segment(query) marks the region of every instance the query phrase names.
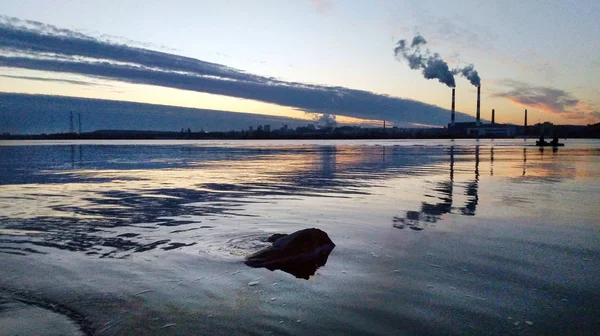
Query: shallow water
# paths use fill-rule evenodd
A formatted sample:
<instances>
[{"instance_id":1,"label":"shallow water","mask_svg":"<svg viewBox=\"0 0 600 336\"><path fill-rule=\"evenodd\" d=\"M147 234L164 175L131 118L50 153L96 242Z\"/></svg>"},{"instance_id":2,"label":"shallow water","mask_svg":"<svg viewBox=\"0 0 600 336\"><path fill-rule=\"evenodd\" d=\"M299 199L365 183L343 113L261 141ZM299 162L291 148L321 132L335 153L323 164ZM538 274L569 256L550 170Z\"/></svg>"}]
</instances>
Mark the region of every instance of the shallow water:
<instances>
[{"instance_id":1,"label":"shallow water","mask_svg":"<svg viewBox=\"0 0 600 336\"><path fill-rule=\"evenodd\" d=\"M0 296L21 298L46 310L51 302L86 320L76 321L86 333L93 329L99 335L142 334L401 334L597 334L600 330L600 232L598 198L600 190L600 140L568 140L565 148L541 150L522 140L318 141L176 141L1 142L0 147L0 269ZM313 226L327 232L336 245L325 264L309 280L299 279L288 273L244 266L243 257L269 245L264 239L274 233L290 233ZM0 308L0 335L4 313Z\"/></svg>"}]
</instances>

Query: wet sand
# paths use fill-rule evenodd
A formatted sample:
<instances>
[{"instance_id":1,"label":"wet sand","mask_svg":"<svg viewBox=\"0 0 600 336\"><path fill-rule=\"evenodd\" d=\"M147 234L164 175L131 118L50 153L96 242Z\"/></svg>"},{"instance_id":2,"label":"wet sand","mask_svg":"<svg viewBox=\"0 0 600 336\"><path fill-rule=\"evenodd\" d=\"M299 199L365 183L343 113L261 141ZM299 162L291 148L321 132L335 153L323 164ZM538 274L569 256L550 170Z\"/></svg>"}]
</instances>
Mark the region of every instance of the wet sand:
<instances>
[{"instance_id":1,"label":"wet sand","mask_svg":"<svg viewBox=\"0 0 600 336\"><path fill-rule=\"evenodd\" d=\"M599 330L600 293L600 232L598 224L597 196L600 191L600 141L570 141L565 149L541 151L522 140L487 141L247 142L140 142L120 145L63 143L40 146L13 143L0 146L2 156L0 186L0 268L6 270L0 277L1 296L25 299L29 309L62 307L54 312L71 320L83 333L103 335L276 334L525 334L566 334L595 335ZM289 233L314 226L326 232L336 245L325 264L307 281L289 273L245 266L243 257L269 245L263 240L274 233ZM0 307L0 321L9 315Z\"/></svg>"}]
</instances>

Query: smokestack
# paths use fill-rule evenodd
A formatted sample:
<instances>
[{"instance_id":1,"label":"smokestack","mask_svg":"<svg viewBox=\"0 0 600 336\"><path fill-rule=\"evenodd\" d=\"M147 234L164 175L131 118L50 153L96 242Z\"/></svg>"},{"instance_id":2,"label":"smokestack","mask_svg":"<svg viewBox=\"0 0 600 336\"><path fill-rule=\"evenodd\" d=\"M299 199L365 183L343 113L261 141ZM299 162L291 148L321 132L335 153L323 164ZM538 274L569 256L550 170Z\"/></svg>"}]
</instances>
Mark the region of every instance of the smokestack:
<instances>
[{"instance_id":1,"label":"smokestack","mask_svg":"<svg viewBox=\"0 0 600 336\"><path fill-rule=\"evenodd\" d=\"M455 126L455 88L452 88L452 95L451 112L451 127L454 128Z\"/></svg>"},{"instance_id":2,"label":"smokestack","mask_svg":"<svg viewBox=\"0 0 600 336\"><path fill-rule=\"evenodd\" d=\"M495 111L496 110L492 109L491 124L494 125L495 123Z\"/></svg>"},{"instance_id":3,"label":"smokestack","mask_svg":"<svg viewBox=\"0 0 600 336\"><path fill-rule=\"evenodd\" d=\"M384 119L383 124L383 130L387 129L386 128L386 122Z\"/></svg>"},{"instance_id":4,"label":"smokestack","mask_svg":"<svg viewBox=\"0 0 600 336\"><path fill-rule=\"evenodd\" d=\"M78 126L79 134L81 134L81 113L78 113Z\"/></svg>"},{"instance_id":5,"label":"smokestack","mask_svg":"<svg viewBox=\"0 0 600 336\"><path fill-rule=\"evenodd\" d=\"M476 126L479 127L480 125L480 90L481 86L478 86L477 89L477 99L476 116Z\"/></svg>"},{"instance_id":6,"label":"smokestack","mask_svg":"<svg viewBox=\"0 0 600 336\"><path fill-rule=\"evenodd\" d=\"M524 120L524 127L526 128L528 126L527 123L527 109L525 109Z\"/></svg>"}]
</instances>

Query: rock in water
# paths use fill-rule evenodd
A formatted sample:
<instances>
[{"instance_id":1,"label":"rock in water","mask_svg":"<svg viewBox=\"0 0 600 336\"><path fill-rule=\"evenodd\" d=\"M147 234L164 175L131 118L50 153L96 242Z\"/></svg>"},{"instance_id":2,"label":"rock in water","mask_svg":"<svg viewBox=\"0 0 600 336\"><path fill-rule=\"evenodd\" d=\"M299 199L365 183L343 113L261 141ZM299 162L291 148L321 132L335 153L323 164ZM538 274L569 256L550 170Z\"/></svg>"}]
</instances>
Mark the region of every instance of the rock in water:
<instances>
[{"instance_id":1,"label":"rock in water","mask_svg":"<svg viewBox=\"0 0 600 336\"><path fill-rule=\"evenodd\" d=\"M287 236L287 234L281 234L277 233L279 234L274 234L267 238L267 241L270 242L274 242L279 239L283 237Z\"/></svg>"},{"instance_id":2,"label":"rock in water","mask_svg":"<svg viewBox=\"0 0 600 336\"><path fill-rule=\"evenodd\" d=\"M276 234L268 238L268 241L273 241L273 245L251 255L246 258L245 264L251 267L256 268L264 267L272 271L278 269L291 274L299 278L307 279L316 272L317 268L324 266L330 253L334 249L335 245L324 231L315 228L311 228L298 231L288 235Z\"/></svg>"}]
</instances>

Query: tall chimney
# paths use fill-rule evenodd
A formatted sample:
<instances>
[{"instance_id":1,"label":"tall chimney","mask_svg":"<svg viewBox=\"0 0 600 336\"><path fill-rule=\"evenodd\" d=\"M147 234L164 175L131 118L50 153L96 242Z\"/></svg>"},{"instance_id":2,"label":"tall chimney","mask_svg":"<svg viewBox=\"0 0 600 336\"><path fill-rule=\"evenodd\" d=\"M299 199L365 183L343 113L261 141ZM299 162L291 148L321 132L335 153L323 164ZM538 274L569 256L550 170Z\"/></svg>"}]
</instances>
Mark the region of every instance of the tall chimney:
<instances>
[{"instance_id":1,"label":"tall chimney","mask_svg":"<svg viewBox=\"0 0 600 336\"><path fill-rule=\"evenodd\" d=\"M455 126L455 88L452 88L452 96L451 113L451 127L454 128Z\"/></svg>"},{"instance_id":2,"label":"tall chimney","mask_svg":"<svg viewBox=\"0 0 600 336\"><path fill-rule=\"evenodd\" d=\"M476 116L476 126L479 127L480 125L480 88L482 87L478 86L477 89L477 99Z\"/></svg>"},{"instance_id":3,"label":"tall chimney","mask_svg":"<svg viewBox=\"0 0 600 336\"><path fill-rule=\"evenodd\" d=\"M495 111L496 110L492 109L491 124L494 125L495 123Z\"/></svg>"}]
</instances>

